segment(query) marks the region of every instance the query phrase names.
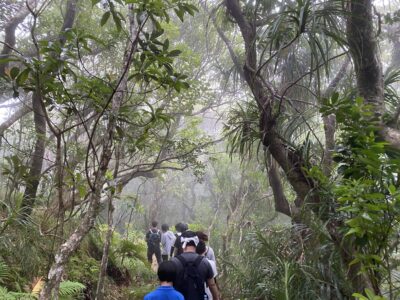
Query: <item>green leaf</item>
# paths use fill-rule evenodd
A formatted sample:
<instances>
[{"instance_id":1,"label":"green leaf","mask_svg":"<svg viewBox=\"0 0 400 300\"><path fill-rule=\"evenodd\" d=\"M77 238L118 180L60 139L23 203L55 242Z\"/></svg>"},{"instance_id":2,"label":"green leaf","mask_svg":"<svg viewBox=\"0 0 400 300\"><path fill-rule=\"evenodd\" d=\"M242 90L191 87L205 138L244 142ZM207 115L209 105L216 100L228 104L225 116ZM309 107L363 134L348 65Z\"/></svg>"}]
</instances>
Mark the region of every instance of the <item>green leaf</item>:
<instances>
[{"instance_id":1,"label":"green leaf","mask_svg":"<svg viewBox=\"0 0 400 300\"><path fill-rule=\"evenodd\" d=\"M369 258L374 260L379 263L383 262L382 261L382 258L377 255L373 255L375 254L371 255L370 254Z\"/></svg>"},{"instance_id":2,"label":"green leaf","mask_svg":"<svg viewBox=\"0 0 400 300\"><path fill-rule=\"evenodd\" d=\"M347 236L354 234L358 234L362 231L359 230L361 229L357 227L356 228L352 228L344 235Z\"/></svg>"},{"instance_id":3,"label":"green leaf","mask_svg":"<svg viewBox=\"0 0 400 300\"><path fill-rule=\"evenodd\" d=\"M17 85L19 86L23 85L24 81L25 82L29 75L30 71L30 70L31 69L27 68L25 69L17 76L16 81Z\"/></svg>"},{"instance_id":4,"label":"green leaf","mask_svg":"<svg viewBox=\"0 0 400 300\"><path fill-rule=\"evenodd\" d=\"M352 260L349 264L349 266L356 264L360 262L360 259L358 258L356 258Z\"/></svg>"},{"instance_id":5,"label":"green leaf","mask_svg":"<svg viewBox=\"0 0 400 300\"><path fill-rule=\"evenodd\" d=\"M369 289L365 289L365 293L369 299L374 299L376 295L370 290Z\"/></svg>"},{"instance_id":6,"label":"green leaf","mask_svg":"<svg viewBox=\"0 0 400 300\"><path fill-rule=\"evenodd\" d=\"M121 31L122 27L121 23L121 19L114 10L113 12L112 10L112 17L117 28L117 31Z\"/></svg>"},{"instance_id":7,"label":"green leaf","mask_svg":"<svg viewBox=\"0 0 400 300\"><path fill-rule=\"evenodd\" d=\"M117 126L116 125L116 130L118 134L119 138L123 138L125 135L125 134L121 127Z\"/></svg>"},{"instance_id":8,"label":"green leaf","mask_svg":"<svg viewBox=\"0 0 400 300\"><path fill-rule=\"evenodd\" d=\"M77 189L78 189L79 196L82 198L84 198L87 192L86 187L83 185L78 185Z\"/></svg>"},{"instance_id":9,"label":"green leaf","mask_svg":"<svg viewBox=\"0 0 400 300\"><path fill-rule=\"evenodd\" d=\"M108 180L112 180L113 178L113 172L111 170L107 170L105 176L106 179Z\"/></svg>"},{"instance_id":10,"label":"green leaf","mask_svg":"<svg viewBox=\"0 0 400 300\"><path fill-rule=\"evenodd\" d=\"M396 188L392 183L388 188L390 195L392 195L393 196L396 192Z\"/></svg>"},{"instance_id":11,"label":"green leaf","mask_svg":"<svg viewBox=\"0 0 400 300\"><path fill-rule=\"evenodd\" d=\"M1 57L4 55L0 55L0 64L5 64L9 62L16 61L18 61L18 59L9 57L7 56Z\"/></svg>"},{"instance_id":12,"label":"green leaf","mask_svg":"<svg viewBox=\"0 0 400 300\"><path fill-rule=\"evenodd\" d=\"M198 11L197 7L191 4L186 4L184 8L191 16L194 16L194 13L197 12L198 12Z\"/></svg>"},{"instance_id":13,"label":"green leaf","mask_svg":"<svg viewBox=\"0 0 400 300\"><path fill-rule=\"evenodd\" d=\"M357 97L355 100L356 104L360 106L363 105L364 102L364 98L361 97Z\"/></svg>"},{"instance_id":14,"label":"green leaf","mask_svg":"<svg viewBox=\"0 0 400 300\"><path fill-rule=\"evenodd\" d=\"M10 71L10 75L11 79L14 79L18 76L19 72L19 68L15 67L13 67Z\"/></svg>"},{"instance_id":15,"label":"green leaf","mask_svg":"<svg viewBox=\"0 0 400 300\"><path fill-rule=\"evenodd\" d=\"M338 92L334 92L331 97L331 103L333 104L338 102L339 98L339 94Z\"/></svg>"},{"instance_id":16,"label":"green leaf","mask_svg":"<svg viewBox=\"0 0 400 300\"><path fill-rule=\"evenodd\" d=\"M163 47L163 51L166 51L169 47L169 41L167 38L164 42Z\"/></svg>"},{"instance_id":17,"label":"green leaf","mask_svg":"<svg viewBox=\"0 0 400 300\"><path fill-rule=\"evenodd\" d=\"M181 9L174 9L175 12L179 19L183 22L184 20L184 11Z\"/></svg>"},{"instance_id":18,"label":"green leaf","mask_svg":"<svg viewBox=\"0 0 400 300\"><path fill-rule=\"evenodd\" d=\"M359 293L354 293L351 295L357 299L362 300L368 300L368 298L367 298L361 294Z\"/></svg>"},{"instance_id":19,"label":"green leaf","mask_svg":"<svg viewBox=\"0 0 400 300\"><path fill-rule=\"evenodd\" d=\"M179 56L182 52L183 51L177 50L172 50L172 51L168 53L168 57L175 57Z\"/></svg>"},{"instance_id":20,"label":"green leaf","mask_svg":"<svg viewBox=\"0 0 400 300\"><path fill-rule=\"evenodd\" d=\"M151 33L150 39L153 40L159 37L164 33L164 29L160 29L162 30L156 30Z\"/></svg>"},{"instance_id":21,"label":"green leaf","mask_svg":"<svg viewBox=\"0 0 400 300\"><path fill-rule=\"evenodd\" d=\"M102 0L91 0L92 6L94 6L100 2Z\"/></svg>"},{"instance_id":22,"label":"green leaf","mask_svg":"<svg viewBox=\"0 0 400 300\"><path fill-rule=\"evenodd\" d=\"M107 22L109 18L111 13L109 12L111 11L108 11L104 13L101 19L100 24L102 26L104 26Z\"/></svg>"},{"instance_id":23,"label":"green leaf","mask_svg":"<svg viewBox=\"0 0 400 300\"><path fill-rule=\"evenodd\" d=\"M361 215L363 219L367 220L372 222L373 220L368 213L365 212Z\"/></svg>"}]
</instances>

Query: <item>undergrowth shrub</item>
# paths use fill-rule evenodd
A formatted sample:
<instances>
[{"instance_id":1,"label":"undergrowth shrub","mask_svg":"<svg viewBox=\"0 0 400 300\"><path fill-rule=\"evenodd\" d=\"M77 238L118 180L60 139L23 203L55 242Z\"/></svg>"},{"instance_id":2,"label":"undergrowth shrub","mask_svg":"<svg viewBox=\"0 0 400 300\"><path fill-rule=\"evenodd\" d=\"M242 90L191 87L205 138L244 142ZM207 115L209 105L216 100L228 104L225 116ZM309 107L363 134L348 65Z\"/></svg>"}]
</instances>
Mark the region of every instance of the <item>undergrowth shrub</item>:
<instances>
[{"instance_id":1,"label":"undergrowth shrub","mask_svg":"<svg viewBox=\"0 0 400 300\"><path fill-rule=\"evenodd\" d=\"M344 279L339 255L335 250L334 246L316 224L315 228L306 229L299 225L290 227L276 228L250 233L245 239L242 246L238 248L235 262L229 261L223 261L227 270L227 275L224 279L224 285L230 286L230 292L225 295L228 299L269 299L274 300L305 299L310 300L321 299L346 299L344 295L348 293L348 287Z\"/></svg>"}]
</instances>

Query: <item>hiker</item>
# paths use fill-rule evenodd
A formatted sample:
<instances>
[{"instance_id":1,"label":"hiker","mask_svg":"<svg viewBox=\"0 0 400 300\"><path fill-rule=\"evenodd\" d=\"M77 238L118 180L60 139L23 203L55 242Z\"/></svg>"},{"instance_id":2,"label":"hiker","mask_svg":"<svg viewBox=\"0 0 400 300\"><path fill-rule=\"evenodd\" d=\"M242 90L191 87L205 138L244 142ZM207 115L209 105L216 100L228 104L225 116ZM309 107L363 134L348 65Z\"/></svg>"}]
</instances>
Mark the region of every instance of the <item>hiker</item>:
<instances>
[{"instance_id":1,"label":"hiker","mask_svg":"<svg viewBox=\"0 0 400 300\"><path fill-rule=\"evenodd\" d=\"M159 265L161 262L161 251L160 247L161 237L161 233L159 229L157 228L158 222L154 221L153 221L151 225L152 226L146 234L146 240L148 248L147 251L147 256L149 263L152 263L152 258L153 254L155 255L158 263Z\"/></svg>"},{"instance_id":2,"label":"hiker","mask_svg":"<svg viewBox=\"0 0 400 300\"><path fill-rule=\"evenodd\" d=\"M205 242L200 240L196 248L196 253L204 257L207 249ZM218 275L215 261L205 258L206 259L207 259L211 266L213 271L213 277L218 290L219 292L219 288L217 283L216 276ZM207 295L209 300L212 300L213 298L210 290L207 284L205 284L205 291Z\"/></svg>"},{"instance_id":3,"label":"hiker","mask_svg":"<svg viewBox=\"0 0 400 300\"><path fill-rule=\"evenodd\" d=\"M175 242L176 237L175 236L172 231L169 230L169 225L164 223L161 227L162 234L161 237L162 252L161 253L163 262L164 261L168 261L171 250Z\"/></svg>"},{"instance_id":4,"label":"hiker","mask_svg":"<svg viewBox=\"0 0 400 300\"><path fill-rule=\"evenodd\" d=\"M214 251L210 246L206 246L206 250L205 257L206 257L210 260L214 261L216 264L216 260L215 256ZM205 243L209 242L208 241L208 235L206 233L199 231L198 230L197 235L199 238L199 240L204 242Z\"/></svg>"},{"instance_id":5,"label":"hiker","mask_svg":"<svg viewBox=\"0 0 400 300\"><path fill-rule=\"evenodd\" d=\"M186 300L201 300L208 299L205 289L205 282L210 289L213 299L218 300L218 291L214 279L214 274L211 266L207 259L201 256L196 253L196 247L199 243L199 239L194 231L186 231L180 236L183 250L182 254L175 257L171 260L176 264L177 272L177 276L174 282L175 289L183 294Z\"/></svg>"},{"instance_id":6,"label":"hiker","mask_svg":"<svg viewBox=\"0 0 400 300\"><path fill-rule=\"evenodd\" d=\"M147 294L144 298L144 300L184 300L184 296L173 288L173 282L176 277L176 266L173 262L169 261L165 261L160 264L158 268L157 274L160 282L160 286L155 290Z\"/></svg>"},{"instance_id":7,"label":"hiker","mask_svg":"<svg viewBox=\"0 0 400 300\"><path fill-rule=\"evenodd\" d=\"M179 255L183 253L182 245L180 241L180 237L182 233L186 231L188 228L187 224L183 223L178 223L175 225L176 235L175 233L176 239L174 245L171 250L171 257Z\"/></svg>"}]
</instances>

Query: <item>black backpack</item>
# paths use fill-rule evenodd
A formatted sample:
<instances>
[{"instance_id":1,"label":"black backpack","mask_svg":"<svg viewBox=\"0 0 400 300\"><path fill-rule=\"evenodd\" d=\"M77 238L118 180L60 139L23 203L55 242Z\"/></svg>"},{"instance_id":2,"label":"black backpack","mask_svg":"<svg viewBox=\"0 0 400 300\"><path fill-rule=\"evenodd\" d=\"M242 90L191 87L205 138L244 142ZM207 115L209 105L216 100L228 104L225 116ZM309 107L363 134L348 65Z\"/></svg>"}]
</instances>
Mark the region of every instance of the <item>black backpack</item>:
<instances>
[{"instance_id":1,"label":"black backpack","mask_svg":"<svg viewBox=\"0 0 400 300\"><path fill-rule=\"evenodd\" d=\"M177 256L183 253L183 250L181 242L181 236L176 235L176 241L174 246L177 248L176 256Z\"/></svg>"},{"instance_id":2,"label":"black backpack","mask_svg":"<svg viewBox=\"0 0 400 300\"><path fill-rule=\"evenodd\" d=\"M199 266L204 257L199 255L194 261L186 261L183 256L180 255L176 257L179 260L183 267L183 273L178 276L178 283L175 287L178 291L182 293L185 299L196 300L204 300L206 295L205 290L205 282L201 277L199 271Z\"/></svg>"},{"instance_id":3,"label":"black backpack","mask_svg":"<svg viewBox=\"0 0 400 300\"><path fill-rule=\"evenodd\" d=\"M160 242L160 233L158 229L155 233L151 228L148 240L149 245L155 246L159 246Z\"/></svg>"}]
</instances>

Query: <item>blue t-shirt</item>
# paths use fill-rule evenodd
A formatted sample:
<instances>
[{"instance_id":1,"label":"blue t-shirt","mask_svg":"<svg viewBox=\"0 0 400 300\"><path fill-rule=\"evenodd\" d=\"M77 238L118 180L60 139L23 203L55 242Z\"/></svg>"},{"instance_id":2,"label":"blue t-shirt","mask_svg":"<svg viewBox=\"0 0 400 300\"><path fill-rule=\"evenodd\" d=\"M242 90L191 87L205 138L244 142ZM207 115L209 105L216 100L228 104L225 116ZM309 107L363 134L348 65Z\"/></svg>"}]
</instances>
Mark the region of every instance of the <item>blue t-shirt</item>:
<instances>
[{"instance_id":1,"label":"blue t-shirt","mask_svg":"<svg viewBox=\"0 0 400 300\"><path fill-rule=\"evenodd\" d=\"M159 286L157 289L151 292L144 297L144 300L184 300L184 298L182 294L174 289L172 286Z\"/></svg>"}]
</instances>

